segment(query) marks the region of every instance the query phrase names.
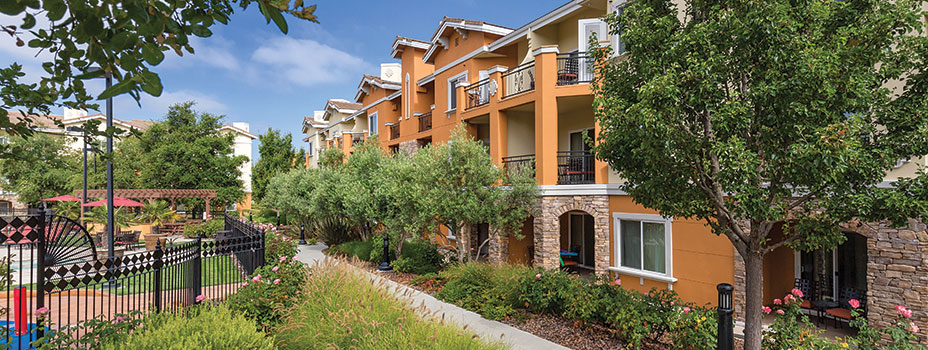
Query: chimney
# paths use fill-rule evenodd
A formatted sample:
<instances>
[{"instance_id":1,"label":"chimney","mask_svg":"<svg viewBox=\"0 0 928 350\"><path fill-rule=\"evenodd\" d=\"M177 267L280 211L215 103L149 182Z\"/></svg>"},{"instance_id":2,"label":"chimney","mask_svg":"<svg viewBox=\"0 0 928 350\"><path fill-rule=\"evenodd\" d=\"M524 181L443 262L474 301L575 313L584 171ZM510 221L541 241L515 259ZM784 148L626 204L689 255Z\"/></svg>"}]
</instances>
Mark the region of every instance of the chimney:
<instances>
[{"instance_id":1,"label":"chimney","mask_svg":"<svg viewBox=\"0 0 928 350\"><path fill-rule=\"evenodd\" d=\"M77 109L73 109L66 107L64 109L64 119L73 119L85 117L89 114L86 110Z\"/></svg>"},{"instance_id":2,"label":"chimney","mask_svg":"<svg viewBox=\"0 0 928 350\"><path fill-rule=\"evenodd\" d=\"M324 118L325 111L314 111L314 115L313 118L316 122L317 121L323 122L324 121L323 117Z\"/></svg>"},{"instance_id":3,"label":"chimney","mask_svg":"<svg viewBox=\"0 0 928 350\"><path fill-rule=\"evenodd\" d=\"M401 82L401 67L400 63L385 63L381 65L381 71L380 78L386 81L389 81L399 83Z\"/></svg>"},{"instance_id":4,"label":"chimney","mask_svg":"<svg viewBox=\"0 0 928 350\"><path fill-rule=\"evenodd\" d=\"M247 132L251 131L248 129L250 128L249 123L243 122L233 122L232 125L234 127L242 130Z\"/></svg>"}]
</instances>

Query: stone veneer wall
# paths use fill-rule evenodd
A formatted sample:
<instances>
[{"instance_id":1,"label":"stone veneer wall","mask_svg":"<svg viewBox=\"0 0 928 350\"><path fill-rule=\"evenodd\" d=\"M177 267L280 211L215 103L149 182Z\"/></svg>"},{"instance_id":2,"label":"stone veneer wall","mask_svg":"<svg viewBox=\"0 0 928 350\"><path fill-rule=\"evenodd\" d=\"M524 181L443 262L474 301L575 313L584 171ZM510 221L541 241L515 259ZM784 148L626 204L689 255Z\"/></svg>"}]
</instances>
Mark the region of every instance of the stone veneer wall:
<instances>
[{"instance_id":1,"label":"stone veneer wall","mask_svg":"<svg viewBox=\"0 0 928 350\"><path fill-rule=\"evenodd\" d=\"M0 189L0 201L10 202L11 209L25 209L29 207L24 203L20 202L18 197L15 193L3 191L4 190Z\"/></svg>"},{"instance_id":2,"label":"stone veneer wall","mask_svg":"<svg viewBox=\"0 0 928 350\"><path fill-rule=\"evenodd\" d=\"M495 229L491 226L490 231L490 240L487 244L488 248L488 259L491 261L504 262L508 262L509 256L509 236L501 236L498 232L494 232Z\"/></svg>"},{"instance_id":3,"label":"stone veneer wall","mask_svg":"<svg viewBox=\"0 0 928 350\"><path fill-rule=\"evenodd\" d=\"M867 319L871 326L881 328L887 326L897 318L896 305L904 305L913 311L912 320L922 329L928 329L928 224L922 221L910 220L908 227L894 228L889 222L867 223L845 228L849 231L854 231L867 238L867 286ZM744 321L745 273L744 262L735 249L734 288L735 318L740 321ZM928 345L928 335L921 331L918 335L921 344Z\"/></svg>"},{"instance_id":4,"label":"stone veneer wall","mask_svg":"<svg viewBox=\"0 0 928 350\"><path fill-rule=\"evenodd\" d=\"M411 154L415 152L419 147L418 146L418 141L416 140L409 140L411 141L406 141L399 143L399 149L403 151L409 152Z\"/></svg>"},{"instance_id":5,"label":"stone veneer wall","mask_svg":"<svg viewBox=\"0 0 928 350\"><path fill-rule=\"evenodd\" d=\"M594 252L595 270L597 274L607 273L610 262L609 229L609 197L605 195L599 196L581 196L545 196L540 199L541 214L535 218L534 248L534 265L549 269L559 268L560 262L560 216L570 211L582 211L594 217L594 236L595 248Z\"/></svg>"}]
</instances>

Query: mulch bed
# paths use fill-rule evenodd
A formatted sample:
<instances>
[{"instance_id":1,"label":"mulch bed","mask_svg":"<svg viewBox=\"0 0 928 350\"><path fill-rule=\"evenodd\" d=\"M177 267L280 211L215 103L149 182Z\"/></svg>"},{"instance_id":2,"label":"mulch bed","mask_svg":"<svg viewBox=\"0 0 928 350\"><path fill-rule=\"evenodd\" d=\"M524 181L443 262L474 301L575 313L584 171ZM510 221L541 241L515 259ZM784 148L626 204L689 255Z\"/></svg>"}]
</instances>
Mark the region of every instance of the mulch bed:
<instances>
[{"instance_id":1,"label":"mulch bed","mask_svg":"<svg viewBox=\"0 0 928 350\"><path fill-rule=\"evenodd\" d=\"M508 318L502 322L550 341L572 349L581 350L621 349L625 343L613 336L613 331L602 326L584 323L558 316L550 315L541 315L522 310L518 314ZM410 284L419 275L394 272L378 273L378 275L424 293L434 294L437 290ZM376 270L377 265L372 263L356 260L351 263L360 268L370 271Z\"/></svg>"}]
</instances>

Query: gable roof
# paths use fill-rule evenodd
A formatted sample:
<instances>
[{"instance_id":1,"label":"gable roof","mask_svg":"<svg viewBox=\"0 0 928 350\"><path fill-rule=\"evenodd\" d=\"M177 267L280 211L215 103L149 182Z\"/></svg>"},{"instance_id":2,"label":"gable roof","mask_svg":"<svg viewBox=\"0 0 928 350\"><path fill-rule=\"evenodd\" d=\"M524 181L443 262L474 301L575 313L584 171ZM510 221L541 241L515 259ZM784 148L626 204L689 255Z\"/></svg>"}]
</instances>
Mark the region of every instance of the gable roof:
<instances>
[{"instance_id":1,"label":"gable roof","mask_svg":"<svg viewBox=\"0 0 928 350\"><path fill-rule=\"evenodd\" d=\"M326 106L327 110L330 106L335 109L339 112L348 114L353 113L360 109L363 106L359 103L352 102L342 99L328 99Z\"/></svg>"},{"instance_id":2,"label":"gable roof","mask_svg":"<svg viewBox=\"0 0 928 350\"><path fill-rule=\"evenodd\" d=\"M401 86L399 82L389 81L380 78L372 75L364 74L360 83L359 82L358 91L355 96L355 101L360 102L363 94L368 94L370 89L365 86L376 86L384 89L393 90L401 90Z\"/></svg>"},{"instance_id":3,"label":"gable roof","mask_svg":"<svg viewBox=\"0 0 928 350\"><path fill-rule=\"evenodd\" d=\"M392 46L391 57L395 58L399 58L399 54L403 52L404 47L411 47L415 49L427 50L430 46L430 42L405 37L397 36L394 41Z\"/></svg>"},{"instance_id":4,"label":"gable roof","mask_svg":"<svg viewBox=\"0 0 928 350\"><path fill-rule=\"evenodd\" d=\"M505 36L513 31L513 29L480 21L476 21L454 18L444 17L430 40L430 45L423 59L426 63L432 63L433 55L439 46L447 48L449 47L447 40L443 40L448 30L456 30L466 37L466 31L477 31L501 36Z\"/></svg>"},{"instance_id":5,"label":"gable roof","mask_svg":"<svg viewBox=\"0 0 928 350\"><path fill-rule=\"evenodd\" d=\"M250 138L253 139L259 138L255 135L249 132L234 126L234 125L229 124L225 124L218 129L221 131L225 131L225 130L234 132Z\"/></svg>"}]
</instances>

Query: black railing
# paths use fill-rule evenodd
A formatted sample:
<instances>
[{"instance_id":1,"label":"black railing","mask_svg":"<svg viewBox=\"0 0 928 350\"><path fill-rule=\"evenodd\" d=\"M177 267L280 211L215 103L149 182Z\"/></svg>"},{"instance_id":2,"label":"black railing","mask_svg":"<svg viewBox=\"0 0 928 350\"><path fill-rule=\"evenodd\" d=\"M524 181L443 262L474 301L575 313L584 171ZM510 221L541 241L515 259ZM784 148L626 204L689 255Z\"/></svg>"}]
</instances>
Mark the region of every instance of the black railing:
<instances>
[{"instance_id":1,"label":"black railing","mask_svg":"<svg viewBox=\"0 0 928 350\"><path fill-rule=\"evenodd\" d=\"M352 136L352 145L354 146L359 144L363 142L364 140L364 135L362 134L355 134L353 135Z\"/></svg>"},{"instance_id":2,"label":"black railing","mask_svg":"<svg viewBox=\"0 0 928 350\"><path fill-rule=\"evenodd\" d=\"M502 75L504 88L503 98L506 98L526 92L534 90L535 84L535 67L534 62L521 65Z\"/></svg>"},{"instance_id":3,"label":"black railing","mask_svg":"<svg viewBox=\"0 0 928 350\"><path fill-rule=\"evenodd\" d=\"M421 132L429 130L432 128L432 114L433 113L429 112L418 116L418 131Z\"/></svg>"},{"instance_id":4,"label":"black railing","mask_svg":"<svg viewBox=\"0 0 928 350\"><path fill-rule=\"evenodd\" d=\"M264 263L264 232L231 216L225 216L226 234L215 239L199 238L180 243L159 241L156 249L106 258L104 249L98 249L92 236L76 221L61 217L47 215L51 211L43 211L36 215L0 218L0 249L6 249L6 256L0 256L0 288L6 288L6 300L0 300L0 321L4 318L10 331L2 335L5 344L27 344L49 330L65 332L77 340L89 330L76 326L90 319L99 318L116 322L126 315L175 310L196 303L199 296L219 301L238 290L251 274Z\"/></svg>"},{"instance_id":5,"label":"black railing","mask_svg":"<svg viewBox=\"0 0 928 350\"><path fill-rule=\"evenodd\" d=\"M558 184L590 184L595 183L594 163L595 163L593 154L587 151L559 151L557 156L558 164Z\"/></svg>"},{"instance_id":6,"label":"black railing","mask_svg":"<svg viewBox=\"0 0 928 350\"><path fill-rule=\"evenodd\" d=\"M570 85L593 82L594 72L595 65L592 57L585 52L576 52L557 55L557 85Z\"/></svg>"},{"instance_id":7,"label":"black railing","mask_svg":"<svg viewBox=\"0 0 928 350\"><path fill-rule=\"evenodd\" d=\"M400 129L398 124L394 124L389 126L390 132L390 139L392 140L396 139L400 137Z\"/></svg>"},{"instance_id":8,"label":"black railing","mask_svg":"<svg viewBox=\"0 0 928 350\"><path fill-rule=\"evenodd\" d=\"M535 154L529 154L527 155L511 156L502 158L502 162L503 168L507 173L513 169L520 169L526 167L531 168L534 173L535 167Z\"/></svg>"},{"instance_id":9,"label":"black railing","mask_svg":"<svg viewBox=\"0 0 928 350\"><path fill-rule=\"evenodd\" d=\"M466 109L470 109L488 104L490 100L490 94L491 80L487 78L476 83L465 90L466 104Z\"/></svg>"}]
</instances>

